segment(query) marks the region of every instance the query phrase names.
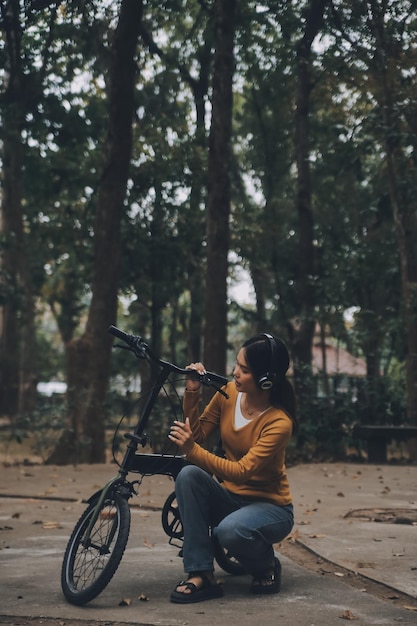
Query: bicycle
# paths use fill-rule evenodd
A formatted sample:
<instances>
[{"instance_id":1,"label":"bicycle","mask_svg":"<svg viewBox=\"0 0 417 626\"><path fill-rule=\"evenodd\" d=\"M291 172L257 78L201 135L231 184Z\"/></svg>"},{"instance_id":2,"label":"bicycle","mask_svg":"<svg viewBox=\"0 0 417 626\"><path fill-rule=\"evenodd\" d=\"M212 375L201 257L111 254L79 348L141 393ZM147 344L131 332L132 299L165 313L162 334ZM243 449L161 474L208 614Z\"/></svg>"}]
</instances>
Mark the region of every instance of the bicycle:
<instances>
[{"instance_id":1,"label":"bicycle","mask_svg":"<svg viewBox=\"0 0 417 626\"><path fill-rule=\"evenodd\" d=\"M117 475L87 500L87 507L73 529L65 551L61 572L61 585L65 598L72 604L80 606L89 602L99 595L111 581L123 557L130 532L131 516L129 501L138 491L144 476L157 475L166 475L175 480L179 472L186 462L182 455L159 453L138 453L139 446L145 447L149 440L145 431L159 395L167 383L172 384L171 374L194 376L204 385L213 388L227 397L226 392L221 388L228 382L226 377L210 372L202 375L194 371L181 368L156 356L142 337L128 334L114 326L110 326L108 332L125 343L114 345L132 352L136 358L146 360L159 370L151 386L133 432L127 432L123 435L128 441ZM169 538L170 545L183 540L183 530L174 491L168 497L162 509L162 528ZM242 566L213 537L213 549L215 558L219 566L228 573L238 575L244 573ZM140 474L141 478L137 480L128 480L128 473Z\"/></svg>"}]
</instances>

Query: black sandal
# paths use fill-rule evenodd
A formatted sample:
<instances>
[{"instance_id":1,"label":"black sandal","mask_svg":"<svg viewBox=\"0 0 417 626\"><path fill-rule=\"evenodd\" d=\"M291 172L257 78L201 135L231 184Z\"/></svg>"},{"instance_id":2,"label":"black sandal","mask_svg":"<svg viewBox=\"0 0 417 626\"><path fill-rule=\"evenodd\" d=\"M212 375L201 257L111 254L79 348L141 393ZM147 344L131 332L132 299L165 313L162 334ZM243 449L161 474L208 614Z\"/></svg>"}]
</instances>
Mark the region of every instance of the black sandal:
<instances>
[{"instance_id":1,"label":"black sandal","mask_svg":"<svg viewBox=\"0 0 417 626\"><path fill-rule=\"evenodd\" d=\"M250 588L251 593L256 594L274 594L280 592L281 580L281 564L278 558L276 556L274 559L274 571L264 576L258 576L254 578Z\"/></svg>"},{"instance_id":2,"label":"black sandal","mask_svg":"<svg viewBox=\"0 0 417 626\"><path fill-rule=\"evenodd\" d=\"M178 583L175 590L171 593L170 598L171 602L184 604L189 603L194 603L217 598L223 597L223 589L219 584L211 582L205 574L198 573L194 573L189 575L188 579ZM201 577L203 582L200 588L195 583L191 583L189 579L197 576ZM176 589L180 586L185 586L190 592L178 592Z\"/></svg>"}]
</instances>

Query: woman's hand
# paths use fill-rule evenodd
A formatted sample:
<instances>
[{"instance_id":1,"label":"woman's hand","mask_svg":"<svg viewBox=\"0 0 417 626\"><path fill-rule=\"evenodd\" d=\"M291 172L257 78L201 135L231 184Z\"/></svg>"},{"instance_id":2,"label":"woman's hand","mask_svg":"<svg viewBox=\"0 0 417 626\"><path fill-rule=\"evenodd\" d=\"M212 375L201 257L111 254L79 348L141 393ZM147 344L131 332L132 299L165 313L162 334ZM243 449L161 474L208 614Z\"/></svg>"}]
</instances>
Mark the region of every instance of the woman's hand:
<instances>
[{"instance_id":1,"label":"woman's hand","mask_svg":"<svg viewBox=\"0 0 417 626\"><path fill-rule=\"evenodd\" d=\"M194 441L190 425L189 418L186 418L185 423L177 421L174 421L173 425L171 426L170 433L168 436L170 440L174 442L179 448L182 453L186 455L190 453L194 445Z\"/></svg>"},{"instance_id":2,"label":"woman's hand","mask_svg":"<svg viewBox=\"0 0 417 626\"><path fill-rule=\"evenodd\" d=\"M186 377L186 391L196 391L200 389L200 382L194 378ZM202 363L198 362L199 363L192 363L186 367L186 369L195 371L201 374L206 374L206 369Z\"/></svg>"}]
</instances>

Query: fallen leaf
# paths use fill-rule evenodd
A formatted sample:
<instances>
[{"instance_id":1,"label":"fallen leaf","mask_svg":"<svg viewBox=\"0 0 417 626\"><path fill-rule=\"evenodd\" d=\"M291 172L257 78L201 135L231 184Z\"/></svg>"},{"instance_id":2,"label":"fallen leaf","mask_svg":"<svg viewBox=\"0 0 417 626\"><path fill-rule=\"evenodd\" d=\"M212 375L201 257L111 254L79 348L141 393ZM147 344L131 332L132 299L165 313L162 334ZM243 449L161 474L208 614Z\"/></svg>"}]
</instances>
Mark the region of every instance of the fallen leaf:
<instances>
[{"instance_id":1,"label":"fallen leaf","mask_svg":"<svg viewBox=\"0 0 417 626\"><path fill-rule=\"evenodd\" d=\"M404 605L403 608L404 608L411 611L417 612L417 606Z\"/></svg>"},{"instance_id":2,"label":"fallen leaf","mask_svg":"<svg viewBox=\"0 0 417 626\"><path fill-rule=\"evenodd\" d=\"M358 617L354 616L350 610L345 610L343 614L339 616L340 618L348 620L355 620L359 619Z\"/></svg>"},{"instance_id":3,"label":"fallen leaf","mask_svg":"<svg viewBox=\"0 0 417 626\"><path fill-rule=\"evenodd\" d=\"M15 513L12 515L12 519L19 519L21 514L19 513Z\"/></svg>"},{"instance_id":4,"label":"fallen leaf","mask_svg":"<svg viewBox=\"0 0 417 626\"><path fill-rule=\"evenodd\" d=\"M375 568L375 564L371 562L358 562L356 566L359 569L368 568L373 569Z\"/></svg>"},{"instance_id":5,"label":"fallen leaf","mask_svg":"<svg viewBox=\"0 0 417 626\"><path fill-rule=\"evenodd\" d=\"M149 601L149 597L142 593L141 593L139 597L137 598L141 601L144 602Z\"/></svg>"},{"instance_id":6,"label":"fallen leaf","mask_svg":"<svg viewBox=\"0 0 417 626\"><path fill-rule=\"evenodd\" d=\"M129 606L131 603L131 599L129 598L124 598L119 602L119 606Z\"/></svg>"},{"instance_id":7,"label":"fallen leaf","mask_svg":"<svg viewBox=\"0 0 417 626\"><path fill-rule=\"evenodd\" d=\"M62 528L62 527L59 522L49 521L43 522L42 527L42 528L47 529L58 529Z\"/></svg>"},{"instance_id":8,"label":"fallen leaf","mask_svg":"<svg viewBox=\"0 0 417 626\"><path fill-rule=\"evenodd\" d=\"M298 530L295 530L295 531L286 537L286 541L288 541L292 543L295 543L299 536L299 534Z\"/></svg>"},{"instance_id":9,"label":"fallen leaf","mask_svg":"<svg viewBox=\"0 0 417 626\"><path fill-rule=\"evenodd\" d=\"M342 577L344 577L344 574L339 572L335 572L335 574L334 572L335 576Z\"/></svg>"},{"instance_id":10,"label":"fallen leaf","mask_svg":"<svg viewBox=\"0 0 417 626\"><path fill-rule=\"evenodd\" d=\"M115 508L111 508L109 507L105 509L103 509L100 513L100 519L106 520L115 518L117 513Z\"/></svg>"}]
</instances>

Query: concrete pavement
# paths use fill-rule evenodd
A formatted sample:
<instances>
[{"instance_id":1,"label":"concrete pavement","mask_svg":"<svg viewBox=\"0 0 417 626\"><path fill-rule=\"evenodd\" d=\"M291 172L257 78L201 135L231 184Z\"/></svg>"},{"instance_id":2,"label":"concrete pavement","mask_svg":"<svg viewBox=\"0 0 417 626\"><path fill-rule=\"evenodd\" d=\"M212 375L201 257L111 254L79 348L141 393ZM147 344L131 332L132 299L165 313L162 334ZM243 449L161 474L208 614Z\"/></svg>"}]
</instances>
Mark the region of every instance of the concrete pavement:
<instances>
[{"instance_id":1,"label":"concrete pavement","mask_svg":"<svg viewBox=\"0 0 417 626\"><path fill-rule=\"evenodd\" d=\"M313 572L282 555L283 573L281 593L275 596L256 597L248 594L249 576L233 577L219 570L216 574L224 580L225 598L187 606L175 605L169 602L169 593L183 574L177 548L169 545L161 525L161 508L167 496L174 488L173 480L162 476L145 477L138 496L132 499L132 527L126 552L113 580L97 599L84 607L74 607L64 600L60 586L60 572L64 550L73 527L85 506L80 500L87 498L117 473L113 464L95 466L59 467L42 465L1 467L0 475L0 625L4 616L30 616L59 618L67 623L72 619L84 620L87 624L116 622L173 626L189 624L203 626L237 620L240 626L258 623L298 626L335 626L345 619L361 626L416 625L417 618L417 467L413 465L317 464L293 466L288 471L295 504L296 522L293 534L287 541L303 545L311 552L331 562L335 567ZM372 581L385 585L382 600L369 593ZM347 583L347 569L353 576L360 575L361 585L353 587Z\"/></svg>"}]
</instances>

